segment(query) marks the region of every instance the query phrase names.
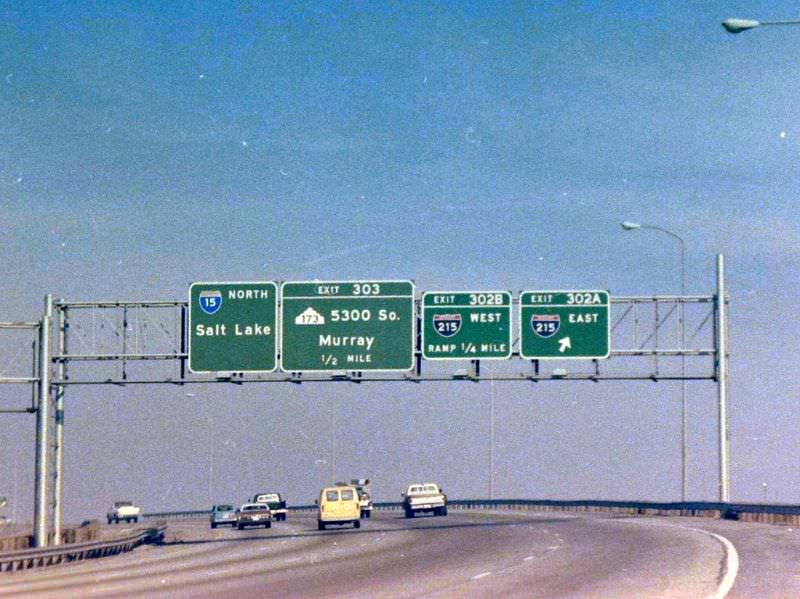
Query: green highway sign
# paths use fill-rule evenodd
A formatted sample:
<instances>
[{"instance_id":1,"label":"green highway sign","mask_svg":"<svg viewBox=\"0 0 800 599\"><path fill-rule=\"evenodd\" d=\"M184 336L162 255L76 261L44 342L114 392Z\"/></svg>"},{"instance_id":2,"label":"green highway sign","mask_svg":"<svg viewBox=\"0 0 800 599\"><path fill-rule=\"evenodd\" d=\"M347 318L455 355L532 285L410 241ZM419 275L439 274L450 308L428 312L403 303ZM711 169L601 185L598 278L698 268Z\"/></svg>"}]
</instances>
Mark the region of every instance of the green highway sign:
<instances>
[{"instance_id":1,"label":"green highway sign","mask_svg":"<svg viewBox=\"0 0 800 599\"><path fill-rule=\"evenodd\" d=\"M281 287L281 369L287 372L315 372L382 370L410 370L414 364L414 284L410 281L315 281L311 282L284 282Z\"/></svg>"},{"instance_id":2,"label":"green highway sign","mask_svg":"<svg viewBox=\"0 0 800 599\"><path fill-rule=\"evenodd\" d=\"M520 297L520 357L527 359L606 359L610 353L610 299L608 291L524 291Z\"/></svg>"},{"instance_id":3,"label":"green highway sign","mask_svg":"<svg viewBox=\"0 0 800 599\"><path fill-rule=\"evenodd\" d=\"M192 283L189 292L189 371L194 372L271 372L277 369L277 348L276 333L277 311L277 284L273 282L251 282L235 283Z\"/></svg>"},{"instance_id":4,"label":"green highway sign","mask_svg":"<svg viewBox=\"0 0 800 599\"><path fill-rule=\"evenodd\" d=\"M511 293L504 291L481 291L477 292L425 292L422 296L422 354L424 359L508 359L511 355Z\"/></svg>"}]
</instances>

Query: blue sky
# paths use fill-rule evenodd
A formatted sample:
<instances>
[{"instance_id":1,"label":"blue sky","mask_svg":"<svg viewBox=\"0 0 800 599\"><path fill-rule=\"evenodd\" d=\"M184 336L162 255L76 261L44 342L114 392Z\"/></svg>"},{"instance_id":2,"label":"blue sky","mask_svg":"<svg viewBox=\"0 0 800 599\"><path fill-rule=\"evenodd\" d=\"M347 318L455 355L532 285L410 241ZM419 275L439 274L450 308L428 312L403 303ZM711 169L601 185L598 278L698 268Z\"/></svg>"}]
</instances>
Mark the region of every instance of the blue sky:
<instances>
[{"instance_id":1,"label":"blue sky","mask_svg":"<svg viewBox=\"0 0 800 599\"><path fill-rule=\"evenodd\" d=\"M419 289L605 288L618 295L677 293L679 262L674 240L651 232L624 233L617 224L626 219L671 229L687 240L687 292L713 294L715 254L726 254L731 298L731 423L734 500L762 500L764 481L771 501L800 501L798 384L792 373L799 332L796 315L800 226L796 202L800 140L796 43L800 28L766 28L731 37L718 25L724 17L796 18L796 4L788 2L706 2L678 11L672 2L409 3L363 2L3 3L0 42L0 275L4 284L0 321L38 319L45 293L72 300L183 299L192 280L414 279ZM224 450L254 456L266 438L285 471L251 469L250 484L269 477L299 503L315 496L332 403L343 419L342 476L375 476L378 496L392 499L417 474L441 479L458 496L485 495L485 452L470 439L485 439L487 386L286 388L272 385L241 390L204 389L190 406L172 390L69 390L66 512L77 521L103 510L113 488L157 509L204 507L208 422L237 424L216 429ZM550 385L532 394L529 386L494 384L504 448L497 449L504 476L496 491L507 496L676 498L678 412L675 385ZM716 498L714 387L691 383L691 497ZM127 487L97 447L104 438L124 439L148 456ZM0 420L0 445L27 455L33 446L31 416L7 416ZM237 501L253 491L246 483L219 474L220 500ZM166 495L148 490L147 464L162 478L179 486ZM239 416L242 409L262 410L270 425L261 430ZM32 461L20 476L20 498L31 496ZM418 443L410 460L427 466L418 474L398 455ZM3 389L0 402L16 406L19 390ZM419 439L444 436L440 453ZM159 431L158 440L141 445L142 431ZM9 480L10 464L0 464L0 482Z\"/></svg>"}]
</instances>

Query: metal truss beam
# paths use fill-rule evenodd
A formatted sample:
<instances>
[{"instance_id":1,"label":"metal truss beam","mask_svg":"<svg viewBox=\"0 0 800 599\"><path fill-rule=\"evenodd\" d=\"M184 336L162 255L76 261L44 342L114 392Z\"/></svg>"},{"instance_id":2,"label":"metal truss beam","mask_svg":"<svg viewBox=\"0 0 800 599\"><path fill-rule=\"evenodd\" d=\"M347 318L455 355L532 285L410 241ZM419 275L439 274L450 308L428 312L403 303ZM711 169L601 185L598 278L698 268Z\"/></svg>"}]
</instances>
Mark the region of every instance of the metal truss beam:
<instances>
[{"instance_id":1,"label":"metal truss beam","mask_svg":"<svg viewBox=\"0 0 800 599\"><path fill-rule=\"evenodd\" d=\"M715 295L650 295L646 296L612 296L612 347L609 358L647 358L651 362L646 372L608 373L600 363L613 361L576 361L583 364L594 364L594 372L538 375L538 366L535 375L496 373L491 377L480 377L478 361L473 361L475 371L464 377L461 368L446 374L422 372L438 362L423 360L419 348L415 353L416 369L408 373L353 372L310 375L284 372L253 374L221 373L217 376L187 374L187 301L125 301L77 302L58 300L56 308L65 323L64 334L69 336L71 352L60 348L51 360L60 366L84 364L84 368L66 378L61 367L53 383L67 385L162 383L179 384L214 382L234 382L238 384L254 382L307 382L346 381L361 382L474 380L593 380L711 380L715 378L713 361L716 354L713 333L706 325L713 320ZM663 368L672 358L710 358L702 373L677 374ZM684 346L680 319L675 316L679 306L693 316L692 347ZM519 339L514 339L511 359L503 361L513 370L514 363L527 363L519 357ZM91 362L107 363L104 373L88 367ZM666 330L669 320L675 323L675 330ZM422 313L417 300L417 319ZM158 368L158 361L167 365ZM519 318L515 309L513 319Z\"/></svg>"}]
</instances>

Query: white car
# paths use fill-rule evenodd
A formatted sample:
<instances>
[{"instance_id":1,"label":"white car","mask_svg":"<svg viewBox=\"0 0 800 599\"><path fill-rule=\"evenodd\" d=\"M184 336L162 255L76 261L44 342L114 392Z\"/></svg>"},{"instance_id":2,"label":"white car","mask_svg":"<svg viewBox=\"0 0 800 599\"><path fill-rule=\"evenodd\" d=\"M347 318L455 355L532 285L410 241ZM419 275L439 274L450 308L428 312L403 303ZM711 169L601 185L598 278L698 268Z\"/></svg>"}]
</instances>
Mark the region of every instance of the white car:
<instances>
[{"instance_id":1,"label":"white car","mask_svg":"<svg viewBox=\"0 0 800 599\"><path fill-rule=\"evenodd\" d=\"M117 523L122 520L129 522L138 522L140 515L140 508L136 506L130 501L116 501L107 514L107 518L108 524Z\"/></svg>"},{"instance_id":2,"label":"white car","mask_svg":"<svg viewBox=\"0 0 800 599\"><path fill-rule=\"evenodd\" d=\"M406 518L413 518L417 513L430 512L435 516L447 516L447 500L446 496L436 483L417 483L409 486L406 492L402 494L403 500L403 507Z\"/></svg>"},{"instance_id":3,"label":"white car","mask_svg":"<svg viewBox=\"0 0 800 599\"><path fill-rule=\"evenodd\" d=\"M373 507L373 503L370 492L370 479L351 479L351 485L355 487L358 493L361 513L361 518L370 518Z\"/></svg>"}]
</instances>

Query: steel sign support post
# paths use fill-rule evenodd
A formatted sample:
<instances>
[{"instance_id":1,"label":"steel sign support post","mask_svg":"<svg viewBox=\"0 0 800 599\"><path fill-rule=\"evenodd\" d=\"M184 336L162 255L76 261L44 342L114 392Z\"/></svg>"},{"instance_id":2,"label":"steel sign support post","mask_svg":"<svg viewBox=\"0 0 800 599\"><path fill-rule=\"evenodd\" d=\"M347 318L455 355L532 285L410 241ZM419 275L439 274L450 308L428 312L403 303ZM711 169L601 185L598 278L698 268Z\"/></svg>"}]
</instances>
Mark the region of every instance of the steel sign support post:
<instances>
[{"instance_id":1,"label":"steel sign support post","mask_svg":"<svg viewBox=\"0 0 800 599\"><path fill-rule=\"evenodd\" d=\"M489 483L489 499L494 499L494 491L495 451L495 409L494 386L494 379L490 373L490 460Z\"/></svg>"},{"instance_id":2,"label":"steel sign support post","mask_svg":"<svg viewBox=\"0 0 800 599\"><path fill-rule=\"evenodd\" d=\"M681 376L681 387L680 391L681 401L681 501L686 503L688 487L687 464L688 422L687 411L686 380L685 376L686 370L685 341L685 308L683 300L685 294L685 248L684 239L674 234L670 234L678 240L680 245L680 296L678 307L681 358L680 372Z\"/></svg>"},{"instance_id":3,"label":"steel sign support post","mask_svg":"<svg viewBox=\"0 0 800 599\"><path fill-rule=\"evenodd\" d=\"M50 362L50 327L53 311L53 296L49 293L45 299L45 311L41 321L39 345L39 378L37 420L34 518L33 545L38 548L47 546L47 505L48 439L50 413L49 396L50 378L49 374Z\"/></svg>"},{"instance_id":4,"label":"steel sign support post","mask_svg":"<svg viewBox=\"0 0 800 599\"><path fill-rule=\"evenodd\" d=\"M214 501L213 491L214 469L214 446L215 442L214 421L212 417L208 416L207 419L207 423L209 427L209 462L208 485L208 505L213 505Z\"/></svg>"},{"instance_id":5,"label":"steel sign support post","mask_svg":"<svg viewBox=\"0 0 800 599\"><path fill-rule=\"evenodd\" d=\"M54 487L53 545L61 545L62 511L63 487L63 456L64 434L64 400L65 386L60 384L55 387L56 397L55 430L55 457ZM66 343L66 330L68 326L67 313L67 308L63 306L58 309L58 347L59 355L63 355L67 352ZM64 380L66 368L64 362L60 360L57 367L59 381Z\"/></svg>"},{"instance_id":6,"label":"steel sign support post","mask_svg":"<svg viewBox=\"0 0 800 599\"><path fill-rule=\"evenodd\" d=\"M186 377L186 369L188 358L187 340L190 333L188 331L187 318L188 306L179 306L180 316L180 323L179 352L181 357L179 363L179 368L178 372L180 380L184 380Z\"/></svg>"},{"instance_id":7,"label":"steel sign support post","mask_svg":"<svg viewBox=\"0 0 800 599\"><path fill-rule=\"evenodd\" d=\"M719 501L725 503L730 502L729 459L729 451L727 405L727 388L728 378L727 355L728 350L726 293L724 278L724 256L720 253L717 257L716 329L716 349L717 353L716 368L718 396L719 444Z\"/></svg>"},{"instance_id":8,"label":"steel sign support post","mask_svg":"<svg viewBox=\"0 0 800 599\"><path fill-rule=\"evenodd\" d=\"M336 479L336 412L335 399L331 397L331 471L331 486L335 485Z\"/></svg>"}]
</instances>

